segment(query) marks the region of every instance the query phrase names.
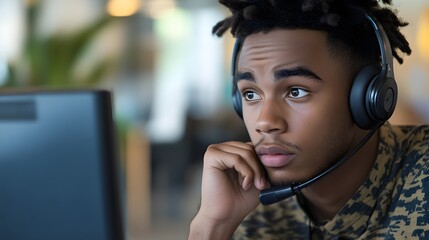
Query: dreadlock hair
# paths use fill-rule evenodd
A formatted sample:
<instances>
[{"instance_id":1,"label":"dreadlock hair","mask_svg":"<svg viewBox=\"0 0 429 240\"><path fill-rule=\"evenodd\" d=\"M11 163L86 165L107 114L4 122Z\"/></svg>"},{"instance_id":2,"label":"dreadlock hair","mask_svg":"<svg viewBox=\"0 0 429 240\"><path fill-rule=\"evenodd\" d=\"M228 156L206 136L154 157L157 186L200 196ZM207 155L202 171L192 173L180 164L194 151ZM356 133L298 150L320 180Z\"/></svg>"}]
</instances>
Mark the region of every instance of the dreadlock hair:
<instances>
[{"instance_id":1,"label":"dreadlock hair","mask_svg":"<svg viewBox=\"0 0 429 240\"><path fill-rule=\"evenodd\" d=\"M380 53L374 31L367 21L357 21L356 16L351 9L355 7L362 9L376 17L383 27L390 41L393 55L401 65L403 60L398 53L398 49L408 55L412 53L408 42L398 28L409 25L397 16L397 11L391 9L386 5L391 5L391 0L381 0L383 6L376 0L219 0L219 2L228 8L233 15L217 23L213 28L212 33L220 37L230 28L233 36L237 38L243 39L252 34L260 32L268 32L275 29L308 29L326 31L328 35L328 47L335 56L339 56L356 66L380 62Z\"/></svg>"}]
</instances>

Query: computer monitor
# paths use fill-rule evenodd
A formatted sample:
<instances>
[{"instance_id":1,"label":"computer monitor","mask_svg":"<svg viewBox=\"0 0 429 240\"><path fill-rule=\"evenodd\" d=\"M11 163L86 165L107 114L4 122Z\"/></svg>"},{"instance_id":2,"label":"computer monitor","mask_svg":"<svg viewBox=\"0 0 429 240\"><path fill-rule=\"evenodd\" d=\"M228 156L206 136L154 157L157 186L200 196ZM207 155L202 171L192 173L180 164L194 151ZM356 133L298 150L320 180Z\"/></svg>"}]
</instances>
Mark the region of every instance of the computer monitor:
<instances>
[{"instance_id":1,"label":"computer monitor","mask_svg":"<svg viewBox=\"0 0 429 240\"><path fill-rule=\"evenodd\" d=\"M115 131L112 113L111 94L107 91L101 90L39 91L0 92L0 239L21 240L48 240L52 239L59 240L121 240L125 238L124 233L117 152L114 135Z\"/></svg>"}]
</instances>

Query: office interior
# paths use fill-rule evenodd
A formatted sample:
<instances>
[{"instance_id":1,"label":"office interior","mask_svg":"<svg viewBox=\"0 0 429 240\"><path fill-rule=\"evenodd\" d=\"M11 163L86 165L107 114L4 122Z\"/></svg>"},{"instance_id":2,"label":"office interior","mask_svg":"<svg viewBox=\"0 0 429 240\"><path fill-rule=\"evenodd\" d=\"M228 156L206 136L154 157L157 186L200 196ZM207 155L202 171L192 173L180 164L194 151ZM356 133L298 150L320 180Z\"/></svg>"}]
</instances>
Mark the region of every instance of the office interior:
<instances>
[{"instance_id":1,"label":"office interior","mask_svg":"<svg viewBox=\"0 0 429 240\"><path fill-rule=\"evenodd\" d=\"M0 89L42 88L57 89L96 88L107 89L112 92L117 135L117 140L124 182L123 195L127 239L186 239L189 224L199 206L202 161L205 150L209 144L230 140L246 140L247 136L243 123L234 112L231 101L231 56L234 40L228 33L223 39L211 35L211 27L229 14L217 1L208 0L1 0L0 7ZM395 61L395 76L400 91L396 110L390 121L393 124L423 124L429 122L429 0L394 0L393 4L398 9L400 16L411 24L402 29L414 52L400 65Z\"/></svg>"}]
</instances>

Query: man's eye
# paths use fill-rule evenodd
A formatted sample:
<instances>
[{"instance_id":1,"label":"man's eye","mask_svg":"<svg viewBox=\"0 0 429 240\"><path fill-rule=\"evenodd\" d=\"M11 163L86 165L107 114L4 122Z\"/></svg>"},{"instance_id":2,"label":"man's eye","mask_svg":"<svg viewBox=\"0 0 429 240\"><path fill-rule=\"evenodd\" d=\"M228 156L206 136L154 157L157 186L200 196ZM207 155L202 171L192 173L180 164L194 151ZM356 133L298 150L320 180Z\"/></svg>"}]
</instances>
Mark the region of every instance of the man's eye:
<instances>
[{"instance_id":1,"label":"man's eye","mask_svg":"<svg viewBox=\"0 0 429 240\"><path fill-rule=\"evenodd\" d=\"M308 95L309 93L309 92L301 88L294 87L289 90L288 97L290 97L296 99L304 97Z\"/></svg>"},{"instance_id":2,"label":"man's eye","mask_svg":"<svg viewBox=\"0 0 429 240\"><path fill-rule=\"evenodd\" d=\"M259 95L256 93L252 91L245 91L243 94L244 99L247 101L252 101L259 100L261 99L260 95Z\"/></svg>"}]
</instances>

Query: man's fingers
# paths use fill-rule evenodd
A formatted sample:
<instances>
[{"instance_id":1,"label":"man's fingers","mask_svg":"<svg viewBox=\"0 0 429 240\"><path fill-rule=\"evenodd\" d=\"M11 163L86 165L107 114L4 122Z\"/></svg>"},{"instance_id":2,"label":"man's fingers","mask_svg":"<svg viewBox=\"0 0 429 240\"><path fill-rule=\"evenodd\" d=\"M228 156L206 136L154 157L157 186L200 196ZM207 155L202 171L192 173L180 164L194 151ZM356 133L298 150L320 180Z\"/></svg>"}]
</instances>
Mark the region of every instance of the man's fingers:
<instances>
[{"instance_id":1,"label":"man's fingers","mask_svg":"<svg viewBox=\"0 0 429 240\"><path fill-rule=\"evenodd\" d=\"M270 186L268 181L266 177L265 170L262 166L258 157L251 142L243 143L241 142L231 141L229 142L225 142L223 147L225 147L225 149L223 150L230 151L234 151L235 146L238 150L239 148L242 155L241 155L247 162L249 165L253 170L255 174L254 178L253 179L254 183L253 184L260 190L264 189ZM245 152L241 152L242 149ZM228 146L230 147L232 148L228 148Z\"/></svg>"},{"instance_id":2,"label":"man's fingers","mask_svg":"<svg viewBox=\"0 0 429 240\"><path fill-rule=\"evenodd\" d=\"M227 143L209 145L208 149L207 154L214 157L208 158L209 164L214 167L220 170L224 170L233 168L240 174L243 179L242 184L243 189L248 189L252 183L260 190L267 187L267 182L265 178L265 174L264 170L261 165L252 145L246 143L236 142L225 142Z\"/></svg>"}]
</instances>

